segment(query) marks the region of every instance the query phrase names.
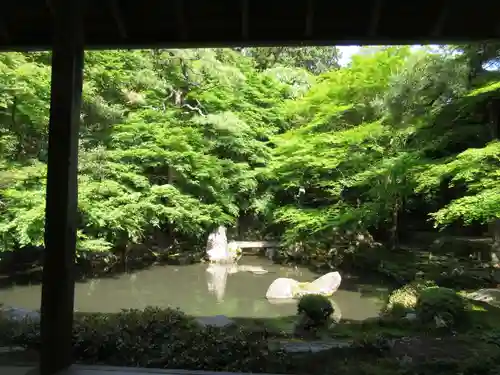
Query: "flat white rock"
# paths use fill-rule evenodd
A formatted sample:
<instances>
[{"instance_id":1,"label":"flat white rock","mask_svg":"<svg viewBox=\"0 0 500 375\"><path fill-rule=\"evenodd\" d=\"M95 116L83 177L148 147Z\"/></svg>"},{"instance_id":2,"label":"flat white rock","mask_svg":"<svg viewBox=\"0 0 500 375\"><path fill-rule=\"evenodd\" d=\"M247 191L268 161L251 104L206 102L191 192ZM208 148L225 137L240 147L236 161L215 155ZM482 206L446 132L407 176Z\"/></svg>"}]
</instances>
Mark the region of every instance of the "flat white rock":
<instances>
[{"instance_id":1,"label":"flat white rock","mask_svg":"<svg viewBox=\"0 0 500 375\"><path fill-rule=\"evenodd\" d=\"M330 295L337 291L340 286L342 280L341 276L339 272L331 272L326 274L311 282L311 289L319 292L324 295Z\"/></svg>"},{"instance_id":2,"label":"flat white rock","mask_svg":"<svg viewBox=\"0 0 500 375\"><path fill-rule=\"evenodd\" d=\"M266 298L271 299L290 299L294 297L293 292L298 288L299 282L293 279L289 278L278 278L270 285L266 293Z\"/></svg>"}]
</instances>

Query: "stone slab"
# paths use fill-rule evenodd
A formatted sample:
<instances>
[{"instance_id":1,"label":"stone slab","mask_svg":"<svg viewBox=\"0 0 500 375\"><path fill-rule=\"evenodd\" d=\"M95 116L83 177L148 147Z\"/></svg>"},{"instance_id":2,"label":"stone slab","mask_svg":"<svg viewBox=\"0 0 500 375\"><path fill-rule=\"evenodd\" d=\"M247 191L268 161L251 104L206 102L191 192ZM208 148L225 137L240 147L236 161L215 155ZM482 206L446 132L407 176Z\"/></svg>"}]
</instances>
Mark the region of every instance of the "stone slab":
<instances>
[{"instance_id":1,"label":"stone slab","mask_svg":"<svg viewBox=\"0 0 500 375\"><path fill-rule=\"evenodd\" d=\"M235 324L235 322L227 317L223 315L214 315L216 316L200 317L196 319L199 324L203 327L211 326L214 327L222 328L231 326Z\"/></svg>"}]
</instances>

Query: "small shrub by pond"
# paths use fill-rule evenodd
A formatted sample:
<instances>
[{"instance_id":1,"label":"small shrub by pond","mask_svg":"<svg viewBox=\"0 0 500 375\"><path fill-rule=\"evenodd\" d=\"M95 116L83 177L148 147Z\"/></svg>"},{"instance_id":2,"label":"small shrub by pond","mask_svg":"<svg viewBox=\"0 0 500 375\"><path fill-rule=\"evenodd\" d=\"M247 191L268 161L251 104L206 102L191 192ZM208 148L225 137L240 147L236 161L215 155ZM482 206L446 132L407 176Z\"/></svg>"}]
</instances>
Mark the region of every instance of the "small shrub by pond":
<instances>
[{"instance_id":1,"label":"small shrub by pond","mask_svg":"<svg viewBox=\"0 0 500 375\"><path fill-rule=\"evenodd\" d=\"M310 294L302 297L299 301L297 310L298 318L294 328L294 336L306 339L313 339L318 338L318 335L323 334L329 329L330 317L334 312L332 304L328 298L322 295L316 294Z\"/></svg>"},{"instance_id":2,"label":"small shrub by pond","mask_svg":"<svg viewBox=\"0 0 500 375\"><path fill-rule=\"evenodd\" d=\"M333 307L330 301L327 297L317 294L310 294L304 296L300 298L298 305L298 315L303 314L307 316L313 326L319 327L320 326L324 326L334 311Z\"/></svg>"}]
</instances>

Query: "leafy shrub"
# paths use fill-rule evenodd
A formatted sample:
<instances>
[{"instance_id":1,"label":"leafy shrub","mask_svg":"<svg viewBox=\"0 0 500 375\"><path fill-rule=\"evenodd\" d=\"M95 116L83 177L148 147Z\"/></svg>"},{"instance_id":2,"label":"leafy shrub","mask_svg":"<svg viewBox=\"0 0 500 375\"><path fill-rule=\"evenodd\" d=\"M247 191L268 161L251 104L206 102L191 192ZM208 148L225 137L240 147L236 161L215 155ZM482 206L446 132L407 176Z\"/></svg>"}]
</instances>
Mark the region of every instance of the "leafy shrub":
<instances>
[{"instance_id":1,"label":"leafy shrub","mask_svg":"<svg viewBox=\"0 0 500 375\"><path fill-rule=\"evenodd\" d=\"M467 304L464 298L457 294L454 290L442 287L429 287L420 292L415 308L419 321L425 324L435 324L436 317L444 321L446 327L451 328L466 324L468 321Z\"/></svg>"},{"instance_id":2,"label":"leafy shrub","mask_svg":"<svg viewBox=\"0 0 500 375\"><path fill-rule=\"evenodd\" d=\"M269 353L268 343L264 334L259 336L240 329L228 331L220 328L204 328L199 326L194 319L177 310L167 309L147 308L143 310L128 310L115 314L79 314L75 316L73 335L74 358L79 362L89 364L100 364L124 366L130 366L223 371L274 372L280 369L284 353L278 352ZM3 320L0 325L2 344L21 346L28 348L39 348L40 344L39 325L26 322L7 322Z\"/></svg>"},{"instance_id":3,"label":"leafy shrub","mask_svg":"<svg viewBox=\"0 0 500 375\"><path fill-rule=\"evenodd\" d=\"M300 298L298 305L298 314L304 314L312 321L313 325L317 326L325 324L330 316L334 311L333 307L330 301L327 297L317 294L310 294L304 296Z\"/></svg>"},{"instance_id":4,"label":"leafy shrub","mask_svg":"<svg viewBox=\"0 0 500 375\"><path fill-rule=\"evenodd\" d=\"M404 316L407 312L412 311L416 308L418 298L421 291L429 287L434 286L433 282L413 282L393 291L390 295L387 303L385 307L385 313L390 315L397 316Z\"/></svg>"},{"instance_id":5,"label":"leafy shrub","mask_svg":"<svg viewBox=\"0 0 500 375\"><path fill-rule=\"evenodd\" d=\"M382 355L386 353L392 349L394 345L395 340L386 337L380 334L366 334L354 340L352 344L352 348L357 349L361 349L367 353L378 355Z\"/></svg>"}]
</instances>

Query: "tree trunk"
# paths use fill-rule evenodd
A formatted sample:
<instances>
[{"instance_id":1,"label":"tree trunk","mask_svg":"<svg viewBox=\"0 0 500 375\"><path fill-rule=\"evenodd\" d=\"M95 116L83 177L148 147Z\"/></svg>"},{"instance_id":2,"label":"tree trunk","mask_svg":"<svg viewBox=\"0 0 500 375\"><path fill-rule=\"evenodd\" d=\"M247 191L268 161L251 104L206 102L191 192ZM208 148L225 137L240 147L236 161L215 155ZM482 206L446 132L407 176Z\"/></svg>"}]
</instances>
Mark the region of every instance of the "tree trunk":
<instances>
[{"instance_id":1,"label":"tree trunk","mask_svg":"<svg viewBox=\"0 0 500 375\"><path fill-rule=\"evenodd\" d=\"M393 208L392 217L392 224L390 232L391 232L390 242L390 246L392 250L398 249L399 245L399 213L401 204L400 199L401 198L397 198Z\"/></svg>"},{"instance_id":2,"label":"tree trunk","mask_svg":"<svg viewBox=\"0 0 500 375\"><path fill-rule=\"evenodd\" d=\"M491 235L493 240L491 252L491 260L492 266L497 267L500 263L500 219L496 219L496 220L489 224L490 234Z\"/></svg>"},{"instance_id":3,"label":"tree trunk","mask_svg":"<svg viewBox=\"0 0 500 375\"><path fill-rule=\"evenodd\" d=\"M497 218L489 224L489 229L493 240L491 252L491 262L493 267L498 267L500 264L500 219ZM488 104L489 118L489 124L492 140L498 140L499 134L499 125L500 123L499 118L498 101L493 100Z\"/></svg>"},{"instance_id":4,"label":"tree trunk","mask_svg":"<svg viewBox=\"0 0 500 375\"><path fill-rule=\"evenodd\" d=\"M169 164L168 169L168 173L167 180L168 184L172 185L174 181L174 171L173 169Z\"/></svg>"}]
</instances>

